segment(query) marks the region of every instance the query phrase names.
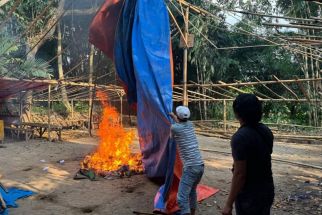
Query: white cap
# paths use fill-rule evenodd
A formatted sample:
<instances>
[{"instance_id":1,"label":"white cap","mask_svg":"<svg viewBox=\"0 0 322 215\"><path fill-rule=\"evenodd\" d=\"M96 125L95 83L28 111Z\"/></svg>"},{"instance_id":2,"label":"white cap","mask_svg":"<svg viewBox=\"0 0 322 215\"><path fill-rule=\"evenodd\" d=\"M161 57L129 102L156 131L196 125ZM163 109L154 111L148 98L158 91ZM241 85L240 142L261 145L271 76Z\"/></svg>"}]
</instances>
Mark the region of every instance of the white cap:
<instances>
[{"instance_id":1,"label":"white cap","mask_svg":"<svg viewBox=\"0 0 322 215\"><path fill-rule=\"evenodd\" d=\"M179 119L180 118L181 120L188 119L190 118L190 111L188 107L184 106L178 106L176 109L176 113Z\"/></svg>"}]
</instances>

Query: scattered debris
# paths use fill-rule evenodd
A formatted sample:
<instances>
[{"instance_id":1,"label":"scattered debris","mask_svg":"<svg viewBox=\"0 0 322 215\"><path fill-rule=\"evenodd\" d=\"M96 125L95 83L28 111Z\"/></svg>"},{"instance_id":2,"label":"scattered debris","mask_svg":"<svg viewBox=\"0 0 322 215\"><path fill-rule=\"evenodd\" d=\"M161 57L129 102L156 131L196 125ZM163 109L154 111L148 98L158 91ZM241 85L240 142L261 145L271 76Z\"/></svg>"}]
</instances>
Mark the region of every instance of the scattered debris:
<instances>
[{"instance_id":1,"label":"scattered debris","mask_svg":"<svg viewBox=\"0 0 322 215\"><path fill-rule=\"evenodd\" d=\"M96 175L94 171L91 170L81 169L75 174L74 179L74 180L85 179L91 179L89 180L94 181L96 179Z\"/></svg>"},{"instance_id":2,"label":"scattered debris","mask_svg":"<svg viewBox=\"0 0 322 215\"><path fill-rule=\"evenodd\" d=\"M306 194L293 194L295 195L291 195L288 197L288 201L293 201L297 202L303 200L310 199L310 196Z\"/></svg>"},{"instance_id":3,"label":"scattered debris","mask_svg":"<svg viewBox=\"0 0 322 215\"><path fill-rule=\"evenodd\" d=\"M31 171L33 169L30 167L28 167L22 170L23 171Z\"/></svg>"},{"instance_id":4,"label":"scattered debris","mask_svg":"<svg viewBox=\"0 0 322 215\"><path fill-rule=\"evenodd\" d=\"M49 168L50 167L44 167L43 170L44 171L48 172Z\"/></svg>"},{"instance_id":5,"label":"scattered debris","mask_svg":"<svg viewBox=\"0 0 322 215\"><path fill-rule=\"evenodd\" d=\"M131 170L129 166L127 165L122 165L118 170L114 171L97 171L85 169L80 169L76 174L74 177L75 180L84 179L89 178L87 179L94 180L95 180L96 176L99 176L105 179L110 180L118 179L123 178L128 178L134 175L144 174L142 173L144 172L140 171Z\"/></svg>"}]
</instances>

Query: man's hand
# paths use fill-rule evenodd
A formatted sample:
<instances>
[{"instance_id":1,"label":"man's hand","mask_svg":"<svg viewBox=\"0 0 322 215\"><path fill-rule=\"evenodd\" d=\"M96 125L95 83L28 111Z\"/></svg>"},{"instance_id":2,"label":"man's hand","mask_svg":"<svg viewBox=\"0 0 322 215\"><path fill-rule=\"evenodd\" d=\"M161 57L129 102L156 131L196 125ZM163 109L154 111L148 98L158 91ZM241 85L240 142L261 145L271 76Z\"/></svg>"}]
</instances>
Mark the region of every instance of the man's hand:
<instances>
[{"instance_id":1,"label":"man's hand","mask_svg":"<svg viewBox=\"0 0 322 215\"><path fill-rule=\"evenodd\" d=\"M172 112L169 113L169 115L173 118L177 116Z\"/></svg>"},{"instance_id":2,"label":"man's hand","mask_svg":"<svg viewBox=\"0 0 322 215\"><path fill-rule=\"evenodd\" d=\"M178 122L179 121L176 115L172 112L168 114L170 115L170 117L176 122Z\"/></svg>"},{"instance_id":3,"label":"man's hand","mask_svg":"<svg viewBox=\"0 0 322 215\"><path fill-rule=\"evenodd\" d=\"M232 213L233 207L231 206L226 205L223 209L222 211L222 215L232 215Z\"/></svg>"}]
</instances>

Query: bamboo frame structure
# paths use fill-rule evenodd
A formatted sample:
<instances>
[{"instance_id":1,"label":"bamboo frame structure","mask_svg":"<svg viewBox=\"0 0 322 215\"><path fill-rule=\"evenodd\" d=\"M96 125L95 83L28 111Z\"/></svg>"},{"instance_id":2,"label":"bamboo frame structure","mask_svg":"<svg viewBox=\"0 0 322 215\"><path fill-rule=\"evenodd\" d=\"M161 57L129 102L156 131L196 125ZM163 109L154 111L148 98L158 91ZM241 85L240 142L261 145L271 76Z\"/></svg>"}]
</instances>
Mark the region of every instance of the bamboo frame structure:
<instances>
[{"instance_id":1,"label":"bamboo frame structure","mask_svg":"<svg viewBox=\"0 0 322 215\"><path fill-rule=\"evenodd\" d=\"M247 93L247 92L237 87L250 86L254 87L257 86L263 86L265 90L269 90L267 91L276 97L270 96L262 92L257 89L253 89L252 92L258 95L259 100L266 102L272 101L279 102L308 102L308 101L312 104L316 104L321 101L318 99L311 99L308 95L303 85L303 82L308 82L312 84L318 81L321 82L322 78L300 79L297 76L295 79L285 80L281 80L275 76L273 76L273 80L262 81L255 77L256 82L248 82L226 83L222 81L218 81L218 83L214 84L199 84L195 83L191 84L188 84L188 95L189 101L194 102L206 101L213 102L228 101L232 101L235 99L231 95L232 91L240 93ZM291 94L293 98L286 98L280 95L266 85L278 85L282 86L285 90ZM178 97L180 97L182 90L182 85L174 85L174 95L179 95L177 97L173 97L174 101L178 101ZM298 95L295 91L290 88L290 84L296 84L298 87L300 93L303 94L302 96ZM205 93L195 92L196 88L202 88L207 90L203 92ZM213 90L214 88L222 90L221 92Z\"/></svg>"}]
</instances>

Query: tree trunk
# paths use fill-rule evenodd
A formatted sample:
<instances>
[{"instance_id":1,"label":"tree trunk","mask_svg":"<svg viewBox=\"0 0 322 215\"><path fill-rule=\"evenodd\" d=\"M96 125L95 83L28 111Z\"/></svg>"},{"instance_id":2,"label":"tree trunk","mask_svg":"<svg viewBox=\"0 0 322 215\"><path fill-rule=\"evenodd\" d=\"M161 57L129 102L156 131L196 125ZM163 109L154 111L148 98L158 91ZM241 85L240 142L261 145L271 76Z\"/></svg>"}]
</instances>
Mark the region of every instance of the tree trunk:
<instances>
[{"instance_id":1,"label":"tree trunk","mask_svg":"<svg viewBox=\"0 0 322 215\"><path fill-rule=\"evenodd\" d=\"M25 92L20 99L21 105L22 105L21 109L21 113L20 120L23 122L30 122L32 119L31 109L32 105L33 94L33 90L29 90ZM30 52L27 56L27 60L34 60L36 52ZM27 54L29 52L30 48L27 43L26 45L27 49L26 50Z\"/></svg>"},{"instance_id":2,"label":"tree trunk","mask_svg":"<svg viewBox=\"0 0 322 215\"><path fill-rule=\"evenodd\" d=\"M21 119L22 122L30 122L32 119L31 108L32 104L33 92L32 90L28 90L23 96L21 100L22 104L22 108Z\"/></svg>"},{"instance_id":3,"label":"tree trunk","mask_svg":"<svg viewBox=\"0 0 322 215\"><path fill-rule=\"evenodd\" d=\"M315 103L313 104L312 105L312 109L313 121L313 125L316 126L317 126L318 121L317 110L317 104ZM310 51L311 55L311 74L312 78L316 78L315 75L314 60L312 55L314 54L312 50ZM317 97L317 95L316 82L313 82L313 96L315 100Z\"/></svg>"},{"instance_id":4,"label":"tree trunk","mask_svg":"<svg viewBox=\"0 0 322 215\"><path fill-rule=\"evenodd\" d=\"M309 78L309 72L308 59L307 50L305 47L304 52L305 50L304 61L304 76L306 79ZM307 93L310 98L312 97L311 95L310 82L307 82ZM308 111L308 115L309 125L312 125L312 116L311 118L312 114L311 111ZM312 106L309 102L309 110L311 110L311 106Z\"/></svg>"},{"instance_id":5,"label":"tree trunk","mask_svg":"<svg viewBox=\"0 0 322 215\"><path fill-rule=\"evenodd\" d=\"M63 103L66 108L67 114L70 114L72 110L71 107L71 106L68 100L68 96L67 94L66 87L65 86L61 86L61 90L62 100ZM63 65L62 55L59 55L58 58L58 74L59 80L64 80L64 76ZM57 37L58 42L57 53L61 53L62 49L62 39L60 23L57 24L57 29L58 39Z\"/></svg>"}]
</instances>

